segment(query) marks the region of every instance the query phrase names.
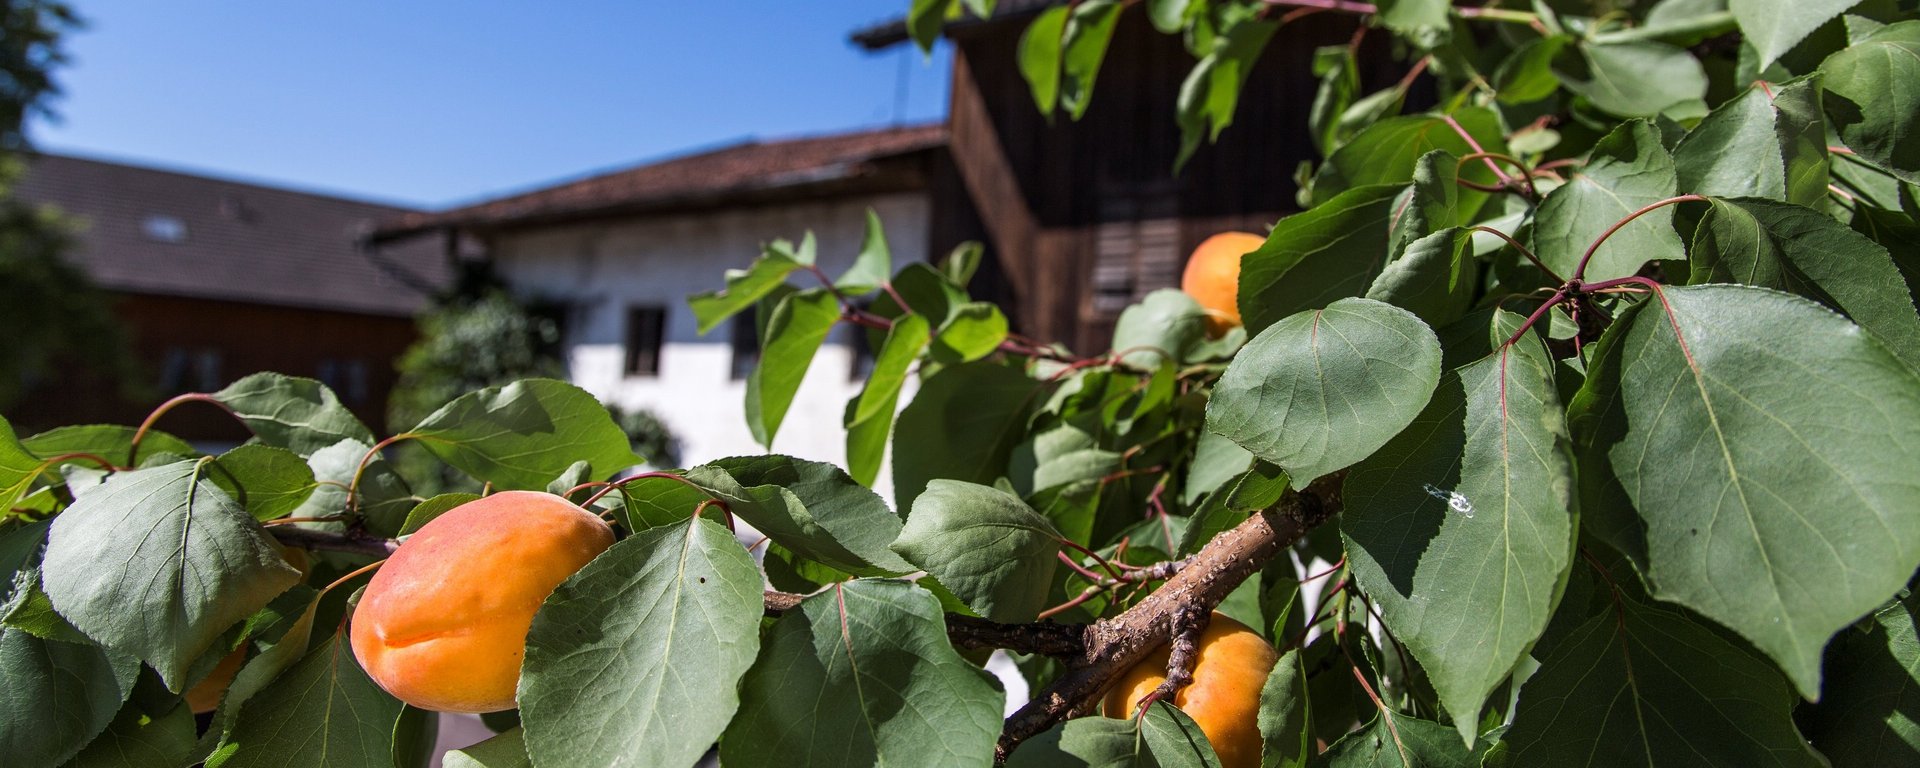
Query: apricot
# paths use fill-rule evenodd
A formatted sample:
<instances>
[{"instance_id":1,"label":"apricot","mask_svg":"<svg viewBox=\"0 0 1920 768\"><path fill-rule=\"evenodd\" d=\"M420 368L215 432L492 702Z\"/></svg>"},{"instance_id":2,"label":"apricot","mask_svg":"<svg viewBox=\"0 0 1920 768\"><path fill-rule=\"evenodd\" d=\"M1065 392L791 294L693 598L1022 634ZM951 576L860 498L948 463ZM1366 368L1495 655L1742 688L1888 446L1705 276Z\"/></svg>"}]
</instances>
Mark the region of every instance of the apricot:
<instances>
[{"instance_id":1,"label":"apricot","mask_svg":"<svg viewBox=\"0 0 1920 768\"><path fill-rule=\"evenodd\" d=\"M612 530L596 516L556 495L510 490L461 505L432 520L403 542L370 581L355 610L351 625L351 644L357 660L372 679L394 697L424 710L483 714L513 708L528 630L537 609L559 584L613 544Z\"/></svg>"},{"instance_id":2,"label":"apricot","mask_svg":"<svg viewBox=\"0 0 1920 768\"><path fill-rule=\"evenodd\" d=\"M1217 336L1242 323L1237 303L1238 283L1242 256L1258 249L1265 243L1265 237L1245 232L1225 232L1211 236L1198 246L1187 261L1180 288L1199 303L1207 311L1209 332Z\"/></svg>"},{"instance_id":3,"label":"apricot","mask_svg":"<svg viewBox=\"0 0 1920 768\"><path fill-rule=\"evenodd\" d=\"M1192 682L1173 696L1173 703L1199 724L1220 759L1222 768L1257 768L1261 762L1262 738L1257 721L1261 689L1277 660L1275 649L1262 636L1238 622L1216 612L1200 638ZM1164 683L1169 653L1165 648L1130 669L1109 691L1103 706L1105 716L1120 718L1134 716L1138 702Z\"/></svg>"}]
</instances>

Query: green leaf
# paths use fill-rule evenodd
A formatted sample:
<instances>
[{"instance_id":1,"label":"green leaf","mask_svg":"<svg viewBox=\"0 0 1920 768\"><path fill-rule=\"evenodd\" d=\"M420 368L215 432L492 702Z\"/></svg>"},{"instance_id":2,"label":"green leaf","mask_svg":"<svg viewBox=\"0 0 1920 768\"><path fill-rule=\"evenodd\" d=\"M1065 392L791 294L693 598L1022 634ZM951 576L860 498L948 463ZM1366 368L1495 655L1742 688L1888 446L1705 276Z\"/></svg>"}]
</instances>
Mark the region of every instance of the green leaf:
<instances>
[{"instance_id":1,"label":"green leaf","mask_svg":"<svg viewBox=\"0 0 1920 768\"><path fill-rule=\"evenodd\" d=\"M1090 716L1065 720L1025 742L1010 755L1005 768L1157 768L1158 764L1147 749L1135 720Z\"/></svg>"},{"instance_id":2,"label":"green leaf","mask_svg":"<svg viewBox=\"0 0 1920 768\"><path fill-rule=\"evenodd\" d=\"M690 517L700 504L712 498L707 493L683 481L664 477L650 477L630 480L619 486L627 529L636 532L659 526L675 524Z\"/></svg>"},{"instance_id":3,"label":"green leaf","mask_svg":"<svg viewBox=\"0 0 1920 768\"><path fill-rule=\"evenodd\" d=\"M1378 5L1380 22L1404 39L1424 49L1430 49L1446 43L1451 31L1450 0L1383 0Z\"/></svg>"},{"instance_id":4,"label":"green leaf","mask_svg":"<svg viewBox=\"0 0 1920 768\"><path fill-rule=\"evenodd\" d=\"M803 266L803 262L780 242L767 247L762 254L745 270L728 270L725 275L725 288L719 291L696 294L687 300L695 315L698 333L704 335L733 315L752 306L784 283L789 274ZM918 11L926 0L916 0L914 8ZM949 3L953 0L936 0L941 3Z\"/></svg>"},{"instance_id":5,"label":"green leaf","mask_svg":"<svg viewBox=\"0 0 1920 768\"><path fill-rule=\"evenodd\" d=\"M1302 768L1315 753L1308 718L1307 673L1297 647L1281 655L1262 687L1257 720L1263 737L1262 768Z\"/></svg>"},{"instance_id":6,"label":"green leaf","mask_svg":"<svg viewBox=\"0 0 1920 768\"><path fill-rule=\"evenodd\" d=\"M138 657L156 670L171 690L183 690L188 667L229 627L257 611L300 579L300 573L284 561L272 540L251 516L204 476L204 460L115 474L99 489L79 499L53 522L43 563L43 585L56 610L79 629L108 648Z\"/></svg>"},{"instance_id":7,"label":"green leaf","mask_svg":"<svg viewBox=\"0 0 1920 768\"><path fill-rule=\"evenodd\" d=\"M1555 72L1566 89L1584 98L1600 110L1623 117L1652 117L1677 106L1692 104L1703 106L1709 80L1700 62L1684 48L1653 41L1629 41L1625 42L1581 44L1561 53L1555 60Z\"/></svg>"},{"instance_id":8,"label":"green leaf","mask_svg":"<svg viewBox=\"0 0 1920 768\"><path fill-rule=\"evenodd\" d=\"M1408 310L1432 327L1448 325L1466 314L1477 286L1478 263L1472 255L1473 232L1457 227L1438 231L1409 243L1398 258L1388 263L1369 286L1365 298L1391 304Z\"/></svg>"},{"instance_id":9,"label":"green leaf","mask_svg":"<svg viewBox=\"0 0 1920 768\"><path fill-rule=\"evenodd\" d=\"M105 731L62 768L170 768L191 763L190 757L196 741L194 716L189 707L179 704L158 717L148 717L136 705L129 703L122 708Z\"/></svg>"},{"instance_id":10,"label":"green leaf","mask_svg":"<svg viewBox=\"0 0 1920 768\"><path fill-rule=\"evenodd\" d=\"M1411 186L1402 193L1389 224L1389 254L1392 259L1400 259L1410 243L1438 231L1464 223L1460 208L1460 188L1457 182L1460 165L1456 157L1442 150L1435 150L1420 157L1416 162Z\"/></svg>"},{"instance_id":11,"label":"green leaf","mask_svg":"<svg viewBox=\"0 0 1920 768\"><path fill-rule=\"evenodd\" d=\"M1822 766L1796 730L1791 718L1792 691L1764 661L1677 613L1617 598L1615 609L1594 617L1558 643L1521 690L1511 729L1505 735L1506 765L1677 766Z\"/></svg>"},{"instance_id":12,"label":"green leaf","mask_svg":"<svg viewBox=\"0 0 1920 768\"><path fill-rule=\"evenodd\" d=\"M1497 99L1506 104L1528 104L1551 97L1559 90L1560 81L1552 69L1552 62L1571 40L1563 34L1531 39L1517 48L1500 65L1493 78Z\"/></svg>"},{"instance_id":13,"label":"green leaf","mask_svg":"<svg viewBox=\"0 0 1920 768\"><path fill-rule=\"evenodd\" d=\"M970 283L984 257L984 247L979 241L966 241L955 247L946 256L941 259L936 271L951 284L963 289Z\"/></svg>"},{"instance_id":14,"label":"green leaf","mask_svg":"<svg viewBox=\"0 0 1920 768\"><path fill-rule=\"evenodd\" d=\"M997 305L986 302L970 302L953 307L952 314L940 330L933 345L938 359L947 362L970 362L980 359L993 352L1006 337L1009 329L1007 319Z\"/></svg>"},{"instance_id":15,"label":"green leaf","mask_svg":"<svg viewBox=\"0 0 1920 768\"><path fill-rule=\"evenodd\" d=\"M1402 309L1367 299L1342 299L1321 310L1302 312L1269 327L1253 338L1224 372L1207 407L1207 429L1232 439L1258 457L1284 468L1296 490L1318 478L1372 455L1418 416L1439 383L1441 351L1437 338L1417 317Z\"/></svg>"},{"instance_id":16,"label":"green leaf","mask_svg":"<svg viewBox=\"0 0 1920 768\"><path fill-rule=\"evenodd\" d=\"M436 495L422 502L409 512L397 535L403 536L412 534L437 517L461 505L481 498L478 494L457 492Z\"/></svg>"},{"instance_id":17,"label":"green leaf","mask_svg":"<svg viewBox=\"0 0 1920 768\"><path fill-rule=\"evenodd\" d=\"M75 755L109 725L132 689L133 676L121 674L106 654L95 646L41 639L17 628L0 629L0 693L0 752L10 763L25 766L58 766Z\"/></svg>"},{"instance_id":18,"label":"green leaf","mask_svg":"<svg viewBox=\"0 0 1920 768\"><path fill-rule=\"evenodd\" d=\"M1390 118L1373 124L1335 151L1315 175L1312 187L1312 203L1316 208L1353 189L1371 185L1400 185L1412 180L1417 161L1432 150L1443 150L1457 157L1480 151L1503 153L1507 150L1498 116L1483 108L1462 108L1449 116L1417 115ZM1466 165L1460 172L1462 177L1480 184L1494 184L1498 179L1486 163ZM1461 192L1462 215L1469 215L1483 204L1487 195L1477 192ZM1473 138L1471 144L1460 132Z\"/></svg>"},{"instance_id":19,"label":"green leaf","mask_svg":"<svg viewBox=\"0 0 1920 768\"><path fill-rule=\"evenodd\" d=\"M892 272L891 255L882 224L877 212L870 208L866 211L866 226L860 250L850 268L837 279L833 285L844 294L863 295L872 292L884 283Z\"/></svg>"},{"instance_id":20,"label":"green leaf","mask_svg":"<svg viewBox=\"0 0 1920 768\"><path fill-rule=\"evenodd\" d=\"M1265 47L1280 26L1278 22L1263 20L1255 13L1241 13L1233 16L1211 41L1206 54L1194 67L1183 82L1176 100L1176 121L1181 129L1181 144L1175 166L1176 170L1183 167L1197 149L1202 136L1215 141L1233 121L1239 98L1247 77L1252 73ZM1237 5L1229 9L1245 8Z\"/></svg>"},{"instance_id":21,"label":"green leaf","mask_svg":"<svg viewBox=\"0 0 1920 768\"><path fill-rule=\"evenodd\" d=\"M1911 86L1920 79L1920 19L1886 25L1861 42L1833 54L1820 65L1825 87L1825 111L1844 143L1860 157L1910 183L1920 184L1920 111L1913 108Z\"/></svg>"},{"instance_id":22,"label":"green leaf","mask_svg":"<svg viewBox=\"0 0 1920 768\"><path fill-rule=\"evenodd\" d=\"M1118 356L1115 361L1139 370L1153 370L1165 363L1184 363L1195 359L1196 353L1207 346L1207 314L1197 301L1182 291L1171 287L1150 292L1145 298L1122 311L1114 328L1112 349Z\"/></svg>"},{"instance_id":23,"label":"green leaf","mask_svg":"<svg viewBox=\"0 0 1920 768\"><path fill-rule=\"evenodd\" d=\"M1309 111L1307 123L1317 151L1323 156L1329 155L1351 137L1339 134L1339 117L1348 110L1361 85L1356 59L1345 45L1319 47L1313 58L1313 72L1319 79L1319 86ZM1183 121L1183 148L1189 138L1197 144L1197 131L1193 137L1186 136L1186 126ZM1184 117L1187 110L1182 102L1179 114ZM1187 96L1183 87L1182 96Z\"/></svg>"},{"instance_id":24,"label":"green leaf","mask_svg":"<svg viewBox=\"0 0 1920 768\"><path fill-rule=\"evenodd\" d=\"M386 460L377 456L361 466L371 446L356 440L344 440L339 443L316 451L307 460L318 486L291 515L297 517L323 517L343 514L347 506L347 490L357 473L359 477L357 514L370 531L385 536L398 535L415 503L415 499L403 480ZM337 522L298 524L325 530L344 530L347 525Z\"/></svg>"},{"instance_id":25,"label":"green leaf","mask_svg":"<svg viewBox=\"0 0 1920 768\"><path fill-rule=\"evenodd\" d=\"M1079 120L1090 104L1096 79L1117 21L1124 7L1120 0L1085 0L1072 7L1064 28L1061 57L1062 79L1060 86L1060 102L1074 120Z\"/></svg>"},{"instance_id":26,"label":"green leaf","mask_svg":"<svg viewBox=\"0 0 1920 768\"><path fill-rule=\"evenodd\" d=\"M478 744L446 753L443 764L444 768L534 768L527 753L523 728L515 727Z\"/></svg>"},{"instance_id":27,"label":"green leaf","mask_svg":"<svg viewBox=\"0 0 1920 768\"><path fill-rule=\"evenodd\" d=\"M1488 356L1444 374L1431 402L1406 430L1347 474L1341 528L1354 578L1380 611L1388 630L1411 651L1469 742L1488 694L1502 683L1545 628L1553 612L1559 584L1571 562L1575 528L1569 505L1572 481L1567 430L1553 380L1553 357L1536 336L1528 335ZM1518 327L1520 317L1500 312L1496 327Z\"/></svg>"},{"instance_id":28,"label":"green leaf","mask_svg":"<svg viewBox=\"0 0 1920 768\"><path fill-rule=\"evenodd\" d=\"M120 425L82 425L57 427L22 440L21 444L30 452L44 459L72 453L87 453L102 457L120 466L131 466L132 436L137 432L136 428ZM185 457L194 457L199 454L189 443L169 434L151 429L142 437L141 454L147 456L170 454Z\"/></svg>"},{"instance_id":29,"label":"green leaf","mask_svg":"<svg viewBox=\"0 0 1920 768\"><path fill-rule=\"evenodd\" d=\"M1696 232L1692 255L1692 283L1737 282L1791 292L1810 298L1845 314L1881 340L1898 357L1920 371L1920 321L1907 286L1887 249L1815 210L1769 200L1749 199L1715 199Z\"/></svg>"},{"instance_id":30,"label":"green leaf","mask_svg":"<svg viewBox=\"0 0 1920 768\"><path fill-rule=\"evenodd\" d=\"M761 654L741 685L741 707L721 740L721 760L730 768L896 765L989 766L1000 730L1004 698L992 676L961 657L948 640L940 604L932 594L909 582L864 579L841 583L808 598L778 620L767 634Z\"/></svg>"},{"instance_id":31,"label":"green leaf","mask_svg":"<svg viewBox=\"0 0 1920 768\"><path fill-rule=\"evenodd\" d=\"M307 500L317 487L313 472L304 459L288 450L259 444L248 444L236 448L222 455L215 461L216 467L207 473L208 478L234 498L257 520L269 520L289 515Z\"/></svg>"},{"instance_id":32,"label":"green leaf","mask_svg":"<svg viewBox=\"0 0 1920 768\"><path fill-rule=\"evenodd\" d=\"M1876 612L1867 631L1844 631L1829 648L1822 702L1802 721L1813 744L1838 768L1870 767L1920 762L1920 724L1913 713L1920 710L1920 637L1916 636L1916 604L1920 604L1920 597L1910 595Z\"/></svg>"},{"instance_id":33,"label":"green leaf","mask_svg":"<svg viewBox=\"0 0 1920 768\"><path fill-rule=\"evenodd\" d=\"M1028 84L1037 109L1044 115L1051 117L1058 103L1061 80L1062 37L1070 9L1066 6L1055 6L1042 11L1026 28L1020 39L1018 64L1021 74Z\"/></svg>"},{"instance_id":34,"label":"green leaf","mask_svg":"<svg viewBox=\"0 0 1920 768\"><path fill-rule=\"evenodd\" d=\"M337 397L334 392L319 381L273 373L257 373L240 379L210 396L226 407L266 444L287 449L303 457L347 438L370 444L374 439L372 433Z\"/></svg>"},{"instance_id":35,"label":"green leaf","mask_svg":"<svg viewBox=\"0 0 1920 768\"><path fill-rule=\"evenodd\" d=\"M1534 251L1546 266L1563 277L1573 277L1574 269L1589 246L1611 227L1641 207L1676 195L1677 182L1673 159L1661 143L1659 130L1649 121L1627 121L1597 143L1585 165L1571 173L1567 183L1548 193L1539 205L1534 228ZM1658 259L1684 259L1684 247L1673 225L1673 206L1664 206L1641 216L1614 232L1588 263L1584 277L1589 282L1633 275L1646 262Z\"/></svg>"},{"instance_id":36,"label":"green leaf","mask_svg":"<svg viewBox=\"0 0 1920 768\"><path fill-rule=\"evenodd\" d=\"M0 512L12 510L15 501L22 497L46 468L45 462L31 454L18 442L10 424L0 417Z\"/></svg>"},{"instance_id":37,"label":"green leaf","mask_svg":"<svg viewBox=\"0 0 1920 768\"><path fill-rule=\"evenodd\" d=\"M429 768L437 754L435 750L438 737L440 713L405 705L393 728L392 762L396 768Z\"/></svg>"},{"instance_id":38,"label":"green leaf","mask_svg":"<svg viewBox=\"0 0 1920 768\"><path fill-rule=\"evenodd\" d=\"M1177 34L1185 27L1190 10L1205 7L1205 0L1148 0L1147 5L1150 20L1156 29L1164 34Z\"/></svg>"},{"instance_id":39,"label":"green leaf","mask_svg":"<svg viewBox=\"0 0 1920 768\"><path fill-rule=\"evenodd\" d=\"M692 518L682 524L648 529L620 542L565 581L544 602L529 631L519 694L527 750L540 765L606 768L693 764L719 736L738 706L737 682L752 664L759 648L759 623L763 611L762 580L753 560L725 529L711 520Z\"/></svg>"},{"instance_id":40,"label":"green leaf","mask_svg":"<svg viewBox=\"0 0 1920 768\"><path fill-rule=\"evenodd\" d=\"M1745 42L1753 47L1758 54L1757 69L1764 70L1815 30L1852 6L1859 4L1860 0L1728 0L1728 8L1737 20Z\"/></svg>"},{"instance_id":41,"label":"green leaf","mask_svg":"<svg viewBox=\"0 0 1920 768\"><path fill-rule=\"evenodd\" d=\"M1806 697L1818 696L1821 652L1831 635L1881 604L1905 584L1920 562L1920 491L1912 470L1920 464L1920 378L1855 325L1809 301L1756 287L1710 285L1662 289L1619 316L1598 345L1583 388L1568 410L1580 455L1581 507L1593 530L1635 561L1654 597L1687 606L1739 632L1777 662Z\"/></svg>"},{"instance_id":42,"label":"green leaf","mask_svg":"<svg viewBox=\"0 0 1920 768\"><path fill-rule=\"evenodd\" d=\"M1380 185L1355 188L1308 210L1279 220L1260 249L1243 256L1238 289L1238 303L1248 334L1257 334L1282 319L1308 309L1323 307L1339 299L1362 295L1383 266L1388 254L1388 229L1400 187Z\"/></svg>"},{"instance_id":43,"label":"green leaf","mask_svg":"<svg viewBox=\"0 0 1920 768\"><path fill-rule=\"evenodd\" d=\"M566 496L569 491L589 481L592 477L591 465L588 461L582 460L573 462L568 468L559 475L548 482L545 488L546 492L558 496Z\"/></svg>"},{"instance_id":44,"label":"green leaf","mask_svg":"<svg viewBox=\"0 0 1920 768\"><path fill-rule=\"evenodd\" d=\"M859 484L834 465L775 455L726 459L689 470L686 477L729 505L732 512L777 542L798 553L845 571L866 575L906 573L914 569L887 547L901 531L900 518L871 490Z\"/></svg>"},{"instance_id":45,"label":"green leaf","mask_svg":"<svg viewBox=\"0 0 1920 768\"><path fill-rule=\"evenodd\" d=\"M1332 745L1314 764L1328 768L1467 768L1478 765L1477 756L1470 754L1449 726L1388 711L1383 711L1367 725L1348 734Z\"/></svg>"},{"instance_id":46,"label":"green leaf","mask_svg":"<svg viewBox=\"0 0 1920 768\"><path fill-rule=\"evenodd\" d=\"M824 289L810 289L789 294L776 305L763 328L761 358L748 378L746 389L746 420L756 441L769 448L817 351L840 317L840 308L836 298Z\"/></svg>"},{"instance_id":47,"label":"green leaf","mask_svg":"<svg viewBox=\"0 0 1920 768\"><path fill-rule=\"evenodd\" d=\"M1220 768L1220 762L1212 747L1207 735L1191 717L1168 702L1158 700L1140 719L1140 733L1155 762L1163 768Z\"/></svg>"},{"instance_id":48,"label":"green leaf","mask_svg":"<svg viewBox=\"0 0 1920 768\"><path fill-rule=\"evenodd\" d=\"M284 673L276 683L251 698L241 712L228 746L237 747L209 761L209 768L331 768L337 766L374 766L391 764L392 729L404 705L381 690L361 669L343 637L337 634L329 637Z\"/></svg>"},{"instance_id":49,"label":"green leaf","mask_svg":"<svg viewBox=\"0 0 1920 768\"><path fill-rule=\"evenodd\" d=\"M904 526L892 548L913 565L930 573L978 614L995 621L1012 623L1032 621L1047 604L1061 546L1060 535L1050 523L1018 497L991 487L949 480L934 480L916 500Z\"/></svg>"},{"instance_id":50,"label":"green leaf","mask_svg":"<svg viewBox=\"0 0 1920 768\"><path fill-rule=\"evenodd\" d=\"M900 392L912 364L926 349L932 338L926 317L918 315L905 315L895 320L874 360L873 368L859 395L850 404L844 420L847 431L848 472L861 485L871 486L877 477L883 462L886 439L890 433Z\"/></svg>"},{"instance_id":51,"label":"green leaf","mask_svg":"<svg viewBox=\"0 0 1920 768\"><path fill-rule=\"evenodd\" d=\"M902 411L894 430L892 474L897 508L908 509L932 478L947 478L987 485L1004 475L1012 449L1023 436L1029 415L1044 401L1052 385L1029 378L1022 370L985 361L949 367L926 379L915 397Z\"/></svg>"},{"instance_id":52,"label":"green leaf","mask_svg":"<svg viewBox=\"0 0 1920 768\"><path fill-rule=\"evenodd\" d=\"M1802 78L1771 89L1758 83L1710 113L1674 147L1673 156L1679 191L1703 195L1768 197L1811 207L1821 206L1828 193L1828 162L1824 119L1820 112L1821 90L1818 78Z\"/></svg>"},{"instance_id":53,"label":"green leaf","mask_svg":"<svg viewBox=\"0 0 1920 768\"><path fill-rule=\"evenodd\" d=\"M462 395L425 418L410 434L437 457L474 478L494 485L498 489L540 490L577 460L589 461L596 476L605 476L642 462L632 452L628 438L596 397L567 382L548 379L527 379Z\"/></svg>"},{"instance_id":54,"label":"green leaf","mask_svg":"<svg viewBox=\"0 0 1920 768\"><path fill-rule=\"evenodd\" d=\"M933 46L940 36L947 19L957 11L956 0L913 0L907 19L907 28L911 37L923 52L930 53Z\"/></svg>"},{"instance_id":55,"label":"green leaf","mask_svg":"<svg viewBox=\"0 0 1920 768\"><path fill-rule=\"evenodd\" d=\"M304 607L288 624L287 628L272 645L248 660L236 675L223 696L205 738L218 741L222 745L221 754L229 754L239 748L231 740L245 704L278 680L281 674L305 659L312 639L312 628L322 595L317 592L310 592ZM287 594L292 595L302 591L297 589Z\"/></svg>"}]
</instances>

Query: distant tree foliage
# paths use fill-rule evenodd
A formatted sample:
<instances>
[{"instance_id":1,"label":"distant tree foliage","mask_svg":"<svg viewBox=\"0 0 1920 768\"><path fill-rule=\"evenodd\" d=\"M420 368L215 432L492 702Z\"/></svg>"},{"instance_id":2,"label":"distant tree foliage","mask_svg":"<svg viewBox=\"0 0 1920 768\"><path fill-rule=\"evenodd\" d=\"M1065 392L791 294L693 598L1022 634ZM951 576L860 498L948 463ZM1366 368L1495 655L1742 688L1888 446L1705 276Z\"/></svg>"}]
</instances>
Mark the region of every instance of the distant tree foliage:
<instances>
[{"instance_id":1,"label":"distant tree foliage","mask_svg":"<svg viewBox=\"0 0 1920 768\"><path fill-rule=\"evenodd\" d=\"M124 395L140 396L123 332L111 312L107 297L91 285L84 272L63 259L73 246L72 225L53 210L33 207L13 197L13 186L24 171L25 154L30 150L24 124L30 115L51 115L47 102L60 92L51 73L66 60L61 44L63 35L79 26L79 20L66 4L41 0L0 0L0 325L13 331L0 350L0 407L12 406L36 385L56 378L69 382L81 370L119 381Z\"/></svg>"}]
</instances>

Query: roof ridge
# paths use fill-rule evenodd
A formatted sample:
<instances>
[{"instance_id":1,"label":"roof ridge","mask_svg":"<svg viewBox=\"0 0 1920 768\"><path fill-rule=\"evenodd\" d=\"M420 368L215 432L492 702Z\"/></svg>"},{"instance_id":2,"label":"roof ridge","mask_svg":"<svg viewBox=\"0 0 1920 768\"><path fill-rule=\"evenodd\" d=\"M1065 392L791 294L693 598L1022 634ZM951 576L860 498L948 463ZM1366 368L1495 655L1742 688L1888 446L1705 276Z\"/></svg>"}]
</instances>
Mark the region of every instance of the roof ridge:
<instances>
[{"instance_id":1,"label":"roof ridge","mask_svg":"<svg viewBox=\"0 0 1920 768\"><path fill-rule=\"evenodd\" d=\"M201 171L179 166L169 166L163 161L117 159L110 156L82 151L47 151L36 148L25 156L29 167L37 159L43 157L63 161L71 161L235 186L257 190L388 209L396 213L414 213L428 210L423 206L391 200L383 200L357 193L328 192L291 186L287 183L248 179L222 171Z\"/></svg>"}]
</instances>

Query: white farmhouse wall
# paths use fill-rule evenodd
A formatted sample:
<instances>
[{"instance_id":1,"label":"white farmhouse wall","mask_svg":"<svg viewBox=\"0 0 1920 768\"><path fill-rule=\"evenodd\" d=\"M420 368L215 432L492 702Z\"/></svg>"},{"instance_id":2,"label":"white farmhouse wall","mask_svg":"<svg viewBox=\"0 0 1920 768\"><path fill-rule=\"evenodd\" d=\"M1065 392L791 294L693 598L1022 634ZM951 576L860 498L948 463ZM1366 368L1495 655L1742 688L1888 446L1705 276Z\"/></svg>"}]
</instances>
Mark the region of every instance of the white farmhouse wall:
<instances>
[{"instance_id":1,"label":"white farmhouse wall","mask_svg":"<svg viewBox=\"0 0 1920 768\"><path fill-rule=\"evenodd\" d=\"M683 464L691 465L729 456L766 452L752 438L744 418L744 381L730 378L732 351L726 324L701 337L685 300L688 295L721 287L725 269L745 267L774 238L798 239L811 229L819 242L818 262L830 276L848 268L862 241L868 207L878 212L886 229L895 265L926 260L928 205L925 194L905 193L585 223L507 236L495 241L493 252L502 275L521 297L563 301L572 306L565 342L572 381L613 406L649 409L658 414L681 440ZM772 446L773 452L845 466L843 408L860 387L852 377L851 326L837 327L817 356ZM658 376L628 376L624 372L627 307L654 304L668 309ZM795 274L795 285L814 284L811 275ZM735 321L753 322L748 312Z\"/></svg>"}]
</instances>

